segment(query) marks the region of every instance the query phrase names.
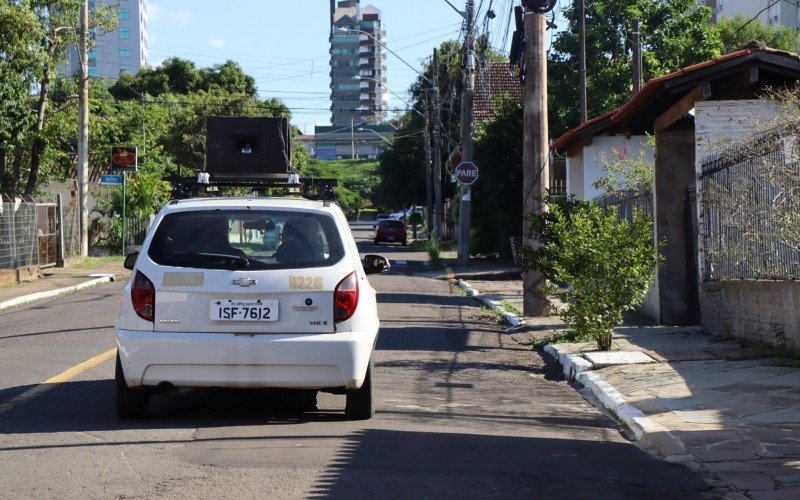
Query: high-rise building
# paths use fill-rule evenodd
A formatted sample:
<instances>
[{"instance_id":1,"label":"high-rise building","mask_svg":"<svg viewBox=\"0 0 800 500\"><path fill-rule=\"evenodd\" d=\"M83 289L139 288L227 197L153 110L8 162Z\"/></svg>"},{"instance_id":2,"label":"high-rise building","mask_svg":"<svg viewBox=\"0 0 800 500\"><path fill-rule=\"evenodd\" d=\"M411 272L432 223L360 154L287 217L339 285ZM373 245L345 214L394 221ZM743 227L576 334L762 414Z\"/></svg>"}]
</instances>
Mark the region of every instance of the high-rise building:
<instances>
[{"instance_id":1,"label":"high-rise building","mask_svg":"<svg viewBox=\"0 0 800 500\"><path fill-rule=\"evenodd\" d=\"M89 8L93 9L98 2L119 6L119 23L117 29L113 32L101 35L89 35L95 40L95 44L88 54L89 60L89 76L95 78L108 78L115 79L122 73L129 73L134 74L142 67L147 65L148 61L147 14L147 0L89 0ZM71 74L77 73L80 69L80 60L77 50L70 50L66 73Z\"/></svg>"},{"instance_id":2,"label":"high-rise building","mask_svg":"<svg viewBox=\"0 0 800 500\"><path fill-rule=\"evenodd\" d=\"M798 2L793 0L698 0L697 4L709 6L714 11L710 22L715 23L724 18L731 18L739 14L749 19L755 17L765 25L778 26L784 26L794 29L798 28L800 19Z\"/></svg>"},{"instance_id":3,"label":"high-rise building","mask_svg":"<svg viewBox=\"0 0 800 500\"><path fill-rule=\"evenodd\" d=\"M388 96L386 89L386 57L381 43L385 43L386 32L382 24L380 10L371 5L361 7L360 0L344 0L336 3L332 0L331 5L330 61L331 67L331 121L334 126L345 126L363 124L371 125L384 122L387 118Z\"/></svg>"}]
</instances>

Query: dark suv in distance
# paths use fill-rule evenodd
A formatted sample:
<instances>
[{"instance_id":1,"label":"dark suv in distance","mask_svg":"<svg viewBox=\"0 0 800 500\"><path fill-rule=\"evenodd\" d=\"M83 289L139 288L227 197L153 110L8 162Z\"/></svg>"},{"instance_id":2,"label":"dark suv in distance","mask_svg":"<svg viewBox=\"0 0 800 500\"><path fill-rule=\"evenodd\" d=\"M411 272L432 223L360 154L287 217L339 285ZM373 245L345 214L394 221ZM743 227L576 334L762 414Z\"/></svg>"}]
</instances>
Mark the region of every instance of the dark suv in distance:
<instances>
[{"instance_id":1,"label":"dark suv in distance","mask_svg":"<svg viewBox=\"0 0 800 500\"><path fill-rule=\"evenodd\" d=\"M374 244L377 245L382 242L395 243L399 243L404 246L407 245L407 237L406 226L402 221L398 220L389 219L380 222L376 230L374 240Z\"/></svg>"}]
</instances>

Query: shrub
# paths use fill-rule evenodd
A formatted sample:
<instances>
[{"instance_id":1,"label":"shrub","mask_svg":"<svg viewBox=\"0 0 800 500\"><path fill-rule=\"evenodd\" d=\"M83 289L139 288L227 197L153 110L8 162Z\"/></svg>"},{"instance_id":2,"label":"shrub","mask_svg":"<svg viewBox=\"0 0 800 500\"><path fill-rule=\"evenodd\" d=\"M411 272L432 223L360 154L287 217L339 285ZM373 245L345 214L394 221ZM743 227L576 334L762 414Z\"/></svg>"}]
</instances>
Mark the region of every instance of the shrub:
<instances>
[{"instance_id":1,"label":"shrub","mask_svg":"<svg viewBox=\"0 0 800 500\"><path fill-rule=\"evenodd\" d=\"M576 338L593 338L601 351L610 349L614 326L622 322L623 313L636 307L644 298L659 260L652 242L652 220L638 211L634 212L632 223L618 220L615 210L607 211L593 203L568 199L551 203L549 213L533 215L530 228L533 238L541 243L539 248L524 247L520 257L523 271L538 270L548 279L568 284L568 290L556 293L555 286L546 285L544 291L549 294L555 293L567 305L560 315Z\"/></svg>"},{"instance_id":2,"label":"shrub","mask_svg":"<svg viewBox=\"0 0 800 500\"><path fill-rule=\"evenodd\" d=\"M429 260L431 264L436 267L443 267L443 262L440 254L441 252L441 248L438 239L434 236L427 240L426 245L426 250L429 256Z\"/></svg>"}]
</instances>

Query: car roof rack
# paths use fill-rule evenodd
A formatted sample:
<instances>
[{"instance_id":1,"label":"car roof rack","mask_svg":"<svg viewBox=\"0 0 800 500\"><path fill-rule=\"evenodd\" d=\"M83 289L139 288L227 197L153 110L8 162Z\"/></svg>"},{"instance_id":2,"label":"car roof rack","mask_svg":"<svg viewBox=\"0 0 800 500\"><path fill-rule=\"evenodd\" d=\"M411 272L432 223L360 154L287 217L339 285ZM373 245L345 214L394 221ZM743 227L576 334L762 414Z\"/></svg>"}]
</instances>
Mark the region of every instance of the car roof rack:
<instances>
[{"instance_id":1,"label":"car roof rack","mask_svg":"<svg viewBox=\"0 0 800 500\"><path fill-rule=\"evenodd\" d=\"M301 178L296 173L286 179L240 178L212 179L208 176L199 175L195 177L174 177L167 179L173 185L172 196L173 201L189 198L198 197L218 196L221 188L248 188L265 196L274 197L296 194L306 199L316 201L323 201L326 205L337 201L334 189L338 184L337 179L315 179L307 177ZM276 189L281 191L279 195L266 191Z\"/></svg>"}]
</instances>

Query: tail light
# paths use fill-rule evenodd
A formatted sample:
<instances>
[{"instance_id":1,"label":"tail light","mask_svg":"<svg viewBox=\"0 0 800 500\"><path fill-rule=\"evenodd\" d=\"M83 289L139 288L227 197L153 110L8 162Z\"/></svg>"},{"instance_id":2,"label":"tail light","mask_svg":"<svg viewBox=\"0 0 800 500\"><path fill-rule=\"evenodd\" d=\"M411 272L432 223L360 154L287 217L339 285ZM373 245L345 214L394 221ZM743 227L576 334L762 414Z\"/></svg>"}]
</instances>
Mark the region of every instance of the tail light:
<instances>
[{"instance_id":1,"label":"tail light","mask_svg":"<svg viewBox=\"0 0 800 500\"><path fill-rule=\"evenodd\" d=\"M141 272L137 270L131 290L131 298L134 309L138 316L148 321L154 321L155 295L155 290L152 282Z\"/></svg>"},{"instance_id":2,"label":"tail light","mask_svg":"<svg viewBox=\"0 0 800 500\"><path fill-rule=\"evenodd\" d=\"M357 274L353 272L340 281L336 287L334 293L334 320L336 324L351 318L355 311L358 303L359 293Z\"/></svg>"}]
</instances>

